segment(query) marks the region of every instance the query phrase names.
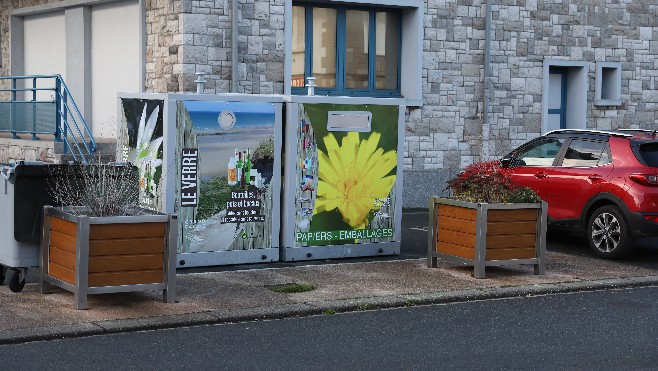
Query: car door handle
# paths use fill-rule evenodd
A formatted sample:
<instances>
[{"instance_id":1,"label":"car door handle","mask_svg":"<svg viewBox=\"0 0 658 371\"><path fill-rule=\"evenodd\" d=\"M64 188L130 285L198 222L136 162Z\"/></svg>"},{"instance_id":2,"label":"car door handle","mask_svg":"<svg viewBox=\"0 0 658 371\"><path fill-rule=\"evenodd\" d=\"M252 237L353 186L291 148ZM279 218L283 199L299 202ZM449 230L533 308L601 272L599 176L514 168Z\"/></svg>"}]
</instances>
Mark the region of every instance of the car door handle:
<instances>
[{"instance_id":1,"label":"car door handle","mask_svg":"<svg viewBox=\"0 0 658 371\"><path fill-rule=\"evenodd\" d=\"M588 176L589 179L595 181L593 180L598 180L602 179L602 176L601 176L597 174L593 174Z\"/></svg>"},{"instance_id":2,"label":"car door handle","mask_svg":"<svg viewBox=\"0 0 658 371\"><path fill-rule=\"evenodd\" d=\"M547 178L547 174L544 172L538 172L534 174L535 177L541 179L545 178L546 176Z\"/></svg>"}]
</instances>

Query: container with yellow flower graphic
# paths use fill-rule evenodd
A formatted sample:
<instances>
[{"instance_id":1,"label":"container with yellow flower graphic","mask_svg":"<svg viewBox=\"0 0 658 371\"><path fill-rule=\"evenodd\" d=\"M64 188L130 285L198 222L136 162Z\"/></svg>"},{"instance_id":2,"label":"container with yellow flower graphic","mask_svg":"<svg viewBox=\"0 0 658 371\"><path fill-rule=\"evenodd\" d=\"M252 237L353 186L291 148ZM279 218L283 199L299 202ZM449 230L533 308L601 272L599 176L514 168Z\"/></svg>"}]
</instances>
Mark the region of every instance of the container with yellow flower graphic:
<instances>
[{"instance_id":1,"label":"container with yellow flower graphic","mask_svg":"<svg viewBox=\"0 0 658 371\"><path fill-rule=\"evenodd\" d=\"M286 209L282 256L286 261L394 254L399 254L399 230L400 206L401 180L400 147L402 132L400 125L403 110L398 100L385 100L388 104L353 104L358 98L324 98L331 103L313 103L301 102L292 106L288 131L287 135L286 164L294 169L287 169L287 177L285 195ZM296 99L303 101L305 96Z\"/></svg>"}]
</instances>

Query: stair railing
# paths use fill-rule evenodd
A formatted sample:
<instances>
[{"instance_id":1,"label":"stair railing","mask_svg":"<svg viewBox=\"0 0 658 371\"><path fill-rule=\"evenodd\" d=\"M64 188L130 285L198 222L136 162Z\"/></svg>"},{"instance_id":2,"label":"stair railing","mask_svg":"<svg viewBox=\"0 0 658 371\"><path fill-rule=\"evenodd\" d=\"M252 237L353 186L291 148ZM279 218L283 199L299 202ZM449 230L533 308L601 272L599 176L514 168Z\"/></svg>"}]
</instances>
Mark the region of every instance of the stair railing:
<instances>
[{"instance_id":1,"label":"stair railing","mask_svg":"<svg viewBox=\"0 0 658 371\"><path fill-rule=\"evenodd\" d=\"M10 101L0 101L0 131L12 133L12 138L19 139L18 133L26 133L31 134L33 140L39 140L38 134L47 134L54 135L55 142L63 142L63 154L70 152L73 161L85 163L94 162L94 153L97 148L97 144L90 131L61 75L7 76L0 76L0 80L9 80L11 88L1 88L0 92L10 92ZM38 92L51 92L50 98L44 98L44 94ZM25 87L18 87L18 81L25 81ZM40 81L53 81L49 84L39 84ZM33 82L31 87L27 87L29 81Z\"/></svg>"}]
</instances>

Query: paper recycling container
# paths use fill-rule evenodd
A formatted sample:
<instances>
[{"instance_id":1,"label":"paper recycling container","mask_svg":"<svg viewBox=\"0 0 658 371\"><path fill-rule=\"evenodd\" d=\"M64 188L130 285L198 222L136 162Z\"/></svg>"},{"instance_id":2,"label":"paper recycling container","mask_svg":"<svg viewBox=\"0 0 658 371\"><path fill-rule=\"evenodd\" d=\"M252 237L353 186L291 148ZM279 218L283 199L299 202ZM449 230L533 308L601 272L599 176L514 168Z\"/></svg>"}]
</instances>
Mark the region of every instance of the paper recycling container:
<instances>
[{"instance_id":1,"label":"paper recycling container","mask_svg":"<svg viewBox=\"0 0 658 371\"><path fill-rule=\"evenodd\" d=\"M294 96L287 107L287 123L285 137L285 168L281 260L292 261L391 255L398 255L400 250L402 204L402 180L405 107L400 99L306 96Z\"/></svg>"}]
</instances>

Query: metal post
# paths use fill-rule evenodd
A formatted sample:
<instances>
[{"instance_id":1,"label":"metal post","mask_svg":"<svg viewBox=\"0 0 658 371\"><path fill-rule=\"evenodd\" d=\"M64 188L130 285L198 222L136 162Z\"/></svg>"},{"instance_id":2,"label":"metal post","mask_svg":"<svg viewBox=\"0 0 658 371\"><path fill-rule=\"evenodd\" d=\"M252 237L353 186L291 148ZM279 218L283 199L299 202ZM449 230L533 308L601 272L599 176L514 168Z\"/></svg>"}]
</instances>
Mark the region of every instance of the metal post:
<instances>
[{"instance_id":1,"label":"metal post","mask_svg":"<svg viewBox=\"0 0 658 371\"><path fill-rule=\"evenodd\" d=\"M204 93L205 85L206 82L205 77L206 73L202 72L196 72L195 75L197 75L197 79L194 81L197 85L197 89L196 93L198 94L202 94Z\"/></svg>"},{"instance_id":2,"label":"metal post","mask_svg":"<svg viewBox=\"0 0 658 371\"><path fill-rule=\"evenodd\" d=\"M476 225L478 226L476 232L475 260L474 265L474 277L479 279L481 278L485 278L486 252L487 221L488 203L478 203L478 207L476 217Z\"/></svg>"},{"instance_id":3,"label":"metal post","mask_svg":"<svg viewBox=\"0 0 658 371\"><path fill-rule=\"evenodd\" d=\"M166 281L166 287L163 291L163 301L167 303L174 303L176 295L175 293L176 289L176 270L177 248L177 237L178 227L177 215L169 215L169 220L167 226L167 239L165 242L165 248L164 255L165 259L164 266L164 277Z\"/></svg>"},{"instance_id":4,"label":"metal post","mask_svg":"<svg viewBox=\"0 0 658 371\"><path fill-rule=\"evenodd\" d=\"M49 268L48 264L49 260L49 247L50 243L49 239L50 235L49 231L50 229L50 212L51 206L44 206L44 211L41 243L40 258L39 283L39 289L41 294L49 294L51 286L45 279L45 275L49 273Z\"/></svg>"},{"instance_id":5,"label":"metal post","mask_svg":"<svg viewBox=\"0 0 658 371\"><path fill-rule=\"evenodd\" d=\"M428 249L427 264L428 268L437 267L437 257L434 256L437 247L438 211L439 206L436 201L434 196L431 196L429 200L429 207L428 212L429 212L428 235Z\"/></svg>"},{"instance_id":6,"label":"metal post","mask_svg":"<svg viewBox=\"0 0 658 371\"><path fill-rule=\"evenodd\" d=\"M76 254L74 302L75 308L79 310L84 309L88 309L87 303L87 299L89 284L88 276L89 262L89 245L90 223L90 218L87 216L79 216L77 219L77 231Z\"/></svg>"},{"instance_id":7,"label":"metal post","mask_svg":"<svg viewBox=\"0 0 658 371\"><path fill-rule=\"evenodd\" d=\"M308 90L307 95L312 96L314 95L314 89L317 85L315 83L316 78L312 76L310 76L305 79L307 79L307 83L306 86Z\"/></svg>"},{"instance_id":8,"label":"metal post","mask_svg":"<svg viewBox=\"0 0 658 371\"><path fill-rule=\"evenodd\" d=\"M12 89L11 93L10 114L10 130L12 135L12 139L20 139L20 138L16 133L14 129L15 123L14 107L16 103L17 97L17 83L16 85L17 79L13 78L11 83Z\"/></svg>"},{"instance_id":9,"label":"metal post","mask_svg":"<svg viewBox=\"0 0 658 371\"><path fill-rule=\"evenodd\" d=\"M68 134L68 114L67 97L67 93L66 89L62 89L61 91L63 120L62 125L63 123L63 135L64 139L66 139ZM63 153L66 154L68 149L67 141L65 140L64 148L63 149ZM60 81L58 77L58 82ZM59 93L59 88L58 91Z\"/></svg>"},{"instance_id":10,"label":"metal post","mask_svg":"<svg viewBox=\"0 0 658 371\"><path fill-rule=\"evenodd\" d=\"M37 122L36 118L37 112L37 108L36 104L37 100L37 78L33 78L33 82L32 87L33 88L32 95L32 121L33 125L32 132L32 140L37 140L41 139L36 136L37 131L37 126L36 128Z\"/></svg>"},{"instance_id":11,"label":"metal post","mask_svg":"<svg viewBox=\"0 0 658 371\"><path fill-rule=\"evenodd\" d=\"M537 235L535 244L536 248L536 255L538 262L534 266L534 275L545 275L545 265L546 243L547 217L547 210L548 206L546 201L541 201L541 207L537 214L540 218L537 224Z\"/></svg>"},{"instance_id":12,"label":"metal post","mask_svg":"<svg viewBox=\"0 0 658 371\"><path fill-rule=\"evenodd\" d=\"M61 100L59 92L61 88L61 83L59 79L55 77L55 89L54 93L55 103L56 117L55 138L55 142L62 142L61 132L62 118L60 113L61 105Z\"/></svg>"}]
</instances>

